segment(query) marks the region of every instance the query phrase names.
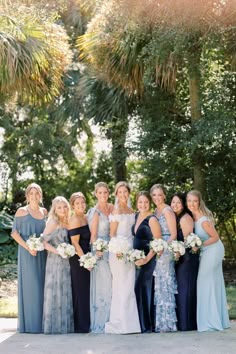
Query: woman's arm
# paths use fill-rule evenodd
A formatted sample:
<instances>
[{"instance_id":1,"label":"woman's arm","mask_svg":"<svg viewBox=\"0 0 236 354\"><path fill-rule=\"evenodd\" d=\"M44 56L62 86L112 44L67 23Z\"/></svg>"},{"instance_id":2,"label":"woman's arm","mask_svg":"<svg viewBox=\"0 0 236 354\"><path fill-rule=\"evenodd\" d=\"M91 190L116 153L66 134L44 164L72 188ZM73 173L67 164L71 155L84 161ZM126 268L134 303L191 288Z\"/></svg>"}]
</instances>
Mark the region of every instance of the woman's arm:
<instances>
[{"instance_id":1,"label":"woman's arm","mask_svg":"<svg viewBox=\"0 0 236 354\"><path fill-rule=\"evenodd\" d=\"M99 216L97 212L95 210L95 212L90 225L91 238L91 242L92 244L95 240L96 242L98 229L99 221Z\"/></svg>"},{"instance_id":2,"label":"woman's arm","mask_svg":"<svg viewBox=\"0 0 236 354\"><path fill-rule=\"evenodd\" d=\"M165 216L168 228L170 233L170 238L169 236L168 242L169 242L176 239L177 237L177 231L176 218L174 212L173 212L169 209L164 212L164 216Z\"/></svg>"},{"instance_id":3,"label":"woman's arm","mask_svg":"<svg viewBox=\"0 0 236 354\"><path fill-rule=\"evenodd\" d=\"M161 229L158 221L155 216L154 216L149 219L149 226L151 231L154 238L157 239L161 238ZM154 250L150 250L148 254L146 255L145 259L142 259L135 262L135 263L137 266L141 266L146 264L154 257L155 253L155 252L152 251Z\"/></svg>"},{"instance_id":4,"label":"woman's arm","mask_svg":"<svg viewBox=\"0 0 236 354\"><path fill-rule=\"evenodd\" d=\"M16 230L14 230L11 234L12 238L22 247L28 251L32 256L36 256L37 255L37 251L33 250L30 250L25 240L21 237L20 233ZM24 208L19 208L16 213L15 216L16 217L22 217L28 214L27 210Z\"/></svg>"},{"instance_id":5,"label":"woman's arm","mask_svg":"<svg viewBox=\"0 0 236 354\"><path fill-rule=\"evenodd\" d=\"M219 235L214 226L210 221L203 221L201 225L205 232L209 235L209 239L203 242L203 246L207 246L217 242L219 239Z\"/></svg>"},{"instance_id":6,"label":"woman's arm","mask_svg":"<svg viewBox=\"0 0 236 354\"><path fill-rule=\"evenodd\" d=\"M46 236L54 231L58 228L58 224L51 220L47 222L45 229L43 233L44 236ZM48 241L44 240L43 239L44 248L48 251L55 254L58 254L58 252L56 248L51 245Z\"/></svg>"},{"instance_id":7,"label":"woman's arm","mask_svg":"<svg viewBox=\"0 0 236 354\"><path fill-rule=\"evenodd\" d=\"M180 220L180 224L184 238L188 236L189 234L193 232L193 229L194 225L192 217L189 214L185 214Z\"/></svg>"},{"instance_id":8,"label":"woman's arm","mask_svg":"<svg viewBox=\"0 0 236 354\"><path fill-rule=\"evenodd\" d=\"M82 249L79 244L80 236L79 234L69 237L71 238L71 242L72 244L75 248L77 254L80 258L83 254L84 256L84 253ZM68 232L71 229L77 228L81 226L77 218L71 218L70 222L69 220Z\"/></svg>"}]
</instances>

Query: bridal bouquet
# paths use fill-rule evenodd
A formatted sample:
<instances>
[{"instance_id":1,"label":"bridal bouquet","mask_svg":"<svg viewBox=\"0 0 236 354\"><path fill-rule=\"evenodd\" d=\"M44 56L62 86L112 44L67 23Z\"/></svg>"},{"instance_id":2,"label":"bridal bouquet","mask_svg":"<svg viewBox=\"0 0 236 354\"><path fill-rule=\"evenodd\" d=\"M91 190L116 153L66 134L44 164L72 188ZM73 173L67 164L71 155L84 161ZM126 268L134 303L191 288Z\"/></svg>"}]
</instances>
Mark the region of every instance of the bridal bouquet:
<instances>
[{"instance_id":1,"label":"bridal bouquet","mask_svg":"<svg viewBox=\"0 0 236 354\"><path fill-rule=\"evenodd\" d=\"M59 244L57 247L58 254L63 258L69 258L75 255L75 250L74 246L64 242L64 243Z\"/></svg>"},{"instance_id":2,"label":"bridal bouquet","mask_svg":"<svg viewBox=\"0 0 236 354\"><path fill-rule=\"evenodd\" d=\"M166 241L162 239L155 239L150 242L150 249L154 251L156 254L157 258L159 258L164 251L168 248L168 245Z\"/></svg>"},{"instance_id":3,"label":"bridal bouquet","mask_svg":"<svg viewBox=\"0 0 236 354\"><path fill-rule=\"evenodd\" d=\"M108 251L108 241L104 240L100 238L98 238L95 242L94 241L92 246L94 251L97 251L104 252Z\"/></svg>"},{"instance_id":4,"label":"bridal bouquet","mask_svg":"<svg viewBox=\"0 0 236 354\"><path fill-rule=\"evenodd\" d=\"M110 252L116 254L118 259L123 259L130 249L130 245L128 241L126 239L122 238L112 237L108 245L108 248ZM119 257L118 255L119 253Z\"/></svg>"},{"instance_id":5,"label":"bridal bouquet","mask_svg":"<svg viewBox=\"0 0 236 354\"><path fill-rule=\"evenodd\" d=\"M169 250L173 255L174 260L177 261L179 260L179 257L185 254L185 251L184 242L175 240L173 240L168 244L168 248Z\"/></svg>"},{"instance_id":6,"label":"bridal bouquet","mask_svg":"<svg viewBox=\"0 0 236 354\"><path fill-rule=\"evenodd\" d=\"M190 252L194 254L198 252L202 245L202 241L199 236L193 233L190 233L186 238L185 243L184 243L186 248L190 248L191 250ZM197 248L197 250L193 250L193 248Z\"/></svg>"},{"instance_id":7,"label":"bridal bouquet","mask_svg":"<svg viewBox=\"0 0 236 354\"><path fill-rule=\"evenodd\" d=\"M85 268L86 269L92 269L96 266L97 260L98 259L97 256L92 255L92 253L90 252L87 253L81 256L79 260L80 264L80 266Z\"/></svg>"},{"instance_id":8,"label":"bridal bouquet","mask_svg":"<svg viewBox=\"0 0 236 354\"><path fill-rule=\"evenodd\" d=\"M36 234L33 234L33 235L29 237L29 238L26 242L27 245L30 250L38 251L42 251L44 250L44 246L42 241L42 237L37 237Z\"/></svg>"},{"instance_id":9,"label":"bridal bouquet","mask_svg":"<svg viewBox=\"0 0 236 354\"><path fill-rule=\"evenodd\" d=\"M126 256L127 261L131 262L133 263L137 261L137 260L144 259L146 258L145 254L143 250L134 249L130 249L132 250L129 250Z\"/></svg>"}]
</instances>

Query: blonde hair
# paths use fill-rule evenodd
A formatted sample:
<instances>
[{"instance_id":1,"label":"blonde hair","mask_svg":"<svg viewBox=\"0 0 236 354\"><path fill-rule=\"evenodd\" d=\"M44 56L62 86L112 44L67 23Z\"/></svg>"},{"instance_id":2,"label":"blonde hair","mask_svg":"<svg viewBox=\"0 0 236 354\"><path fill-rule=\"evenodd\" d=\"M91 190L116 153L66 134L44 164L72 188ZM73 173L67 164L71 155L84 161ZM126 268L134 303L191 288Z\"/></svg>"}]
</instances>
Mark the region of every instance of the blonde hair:
<instances>
[{"instance_id":1,"label":"blonde hair","mask_svg":"<svg viewBox=\"0 0 236 354\"><path fill-rule=\"evenodd\" d=\"M162 190L164 195L166 196L166 188L161 184L155 184L151 187L150 192L151 196L153 192L155 189L161 189Z\"/></svg>"},{"instance_id":2,"label":"blonde hair","mask_svg":"<svg viewBox=\"0 0 236 354\"><path fill-rule=\"evenodd\" d=\"M33 190L33 188L36 189L39 194L41 198L40 199L40 203L42 203L43 194L42 191L41 187L36 183L32 183L28 185L25 191L25 195L27 203L28 203L28 196L32 188Z\"/></svg>"},{"instance_id":3,"label":"blonde hair","mask_svg":"<svg viewBox=\"0 0 236 354\"><path fill-rule=\"evenodd\" d=\"M81 192L76 192L72 194L69 200L69 201L71 208L73 208L75 200L78 198L83 198L86 203L86 200L84 194Z\"/></svg>"},{"instance_id":4,"label":"blonde hair","mask_svg":"<svg viewBox=\"0 0 236 354\"><path fill-rule=\"evenodd\" d=\"M95 185L95 189L94 194L96 194L97 190L101 187L103 187L107 189L108 193L110 192L109 189L108 185L104 182L99 182Z\"/></svg>"},{"instance_id":5,"label":"blonde hair","mask_svg":"<svg viewBox=\"0 0 236 354\"><path fill-rule=\"evenodd\" d=\"M52 201L51 210L50 208L49 215L49 219L51 219L57 222L59 225L63 223L68 224L69 219L69 215L70 207L69 203L65 197L61 196L56 196ZM56 207L59 202L63 202L67 205L68 209L68 214L63 221L60 220L56 213Z\"/></svg>"},{"instance_id":6,"label":"blonde hair","mask_svg":"<svg viewBox=\"0 0 236 354\"><path fill-rule=\"evenodd\" d=\"M189 195L192 195L198 198L199 204L199 209L203 215L207 216L214 225L215 223L214 217L212 213L206 206L204 201L203 201L201 192L197 190L191 190L191 191L187 193L187 200Z\"/></svg>"},{"instance_id":7,"label":"blonde hair","mask_svg":"<svg viewBox=\"0 0 236 354\"><path fill-rule=\"evenodd\" d=\"M125 187L128 191L130 194L131 190L131 189L129 185L126 181L121 181L117 183L115 187L115 193L114 191L115 195L116 195L119 188L121 187Z\"/></svg>"}]
</instances>

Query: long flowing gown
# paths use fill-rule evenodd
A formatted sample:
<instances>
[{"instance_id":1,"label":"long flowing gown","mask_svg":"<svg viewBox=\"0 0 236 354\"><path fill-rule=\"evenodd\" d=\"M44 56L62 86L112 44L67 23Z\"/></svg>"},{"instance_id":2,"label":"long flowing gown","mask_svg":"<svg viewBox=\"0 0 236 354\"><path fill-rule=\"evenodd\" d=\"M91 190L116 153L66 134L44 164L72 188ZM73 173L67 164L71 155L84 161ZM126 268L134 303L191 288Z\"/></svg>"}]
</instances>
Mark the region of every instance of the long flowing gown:
<instances>
[{"instance_id":1,"label":"long flowing gown","mask_svg":"<svg viewBox=\"0 0 236 354\"><path fill-rule=\"evenodd\" d=\"M69 260L61 257L60 255L48 252L46 267L44 298L43 323L43 330L45 334L59 334L70 333L74 331L72 297L71 288L70 269ZM68 242L68 230L60 227L49 234L43 236L44 240L56 248L61 243Z\"/></svg>"},{"instance_id":2,"label":"long flowing gown","mask_svg":"<svg viewBox=\"0 0 236 354\"><path fill-rule=\"evenodd\" d=\"M25 249L19 245L18 248L18 330L22 333L42 333L42 327L43 302L44 290L45 270L46 262L46 252L44 251L37 252L37 256L33 256ZM32 214L28 214L20 217L15 217L13 225L12 232L17 231L24 240L27 241L29 237L35 234L38 236L42 233L45 227L45 219L37 219L30 215Z\"/></svg>"},{"instance_id":3,"label":"long flowing gown","mask_svg":"<svg viewBox=\"0 0 236 354\"><path fill-rule=\"evenodd\" d=\"M136 274L135 291L140 323L141 328L141 332L145 333L152 332L154 325L153 321L154 317L154 306L153 281L154 283L153 274L156 263L156 257L153 257L149 262L139 268L136 268ZM133 227L134 241L133 245L134 249L143 250L146 256L150 250L150 242L153 238L153 236L149 224L150 217L156 217L152 215L145 218L140 224L135 233L135 224ZM136 220L137 222L137 215Z\"/></svg>"},{"instance_id":4,"label":"long flowing gown","mask_svg":"<svg viewBox=\"0 0 236 354\"><path fill-rule=\"evenodd\" d=\"M74 255L74 256L70 258L71 275L72 285L73 308L74 316L74 325L76 333L88 333L90 330L90 271L80 266L79 259L78 255ZM85 225L80 227L69 230L69 237L73 239L73 236L80 235L79 244L85 254L90 252L90 231L88 225Z\"/></svg>"},{"instance_id":5,"label":"long flowing gown","mask_svg":"<svg viewBox=\"0 0 236 354\"><path fill-rule=\"evenodd\" d=\"M104 252L103 257L99 259L95 268L91 273L90 286L90 308L91 324L90 328L92 333L104 333L105 324L109 319L111 303L111 296L112 280L110 267L109 262L108 252ZM98 213L99 219L97 234L97 239L101 239L105 241L109 241L110 226L108 217L100 211L95 207L90 209L87 216L89 224L90 225L93 219L95 213Z\"/></svg>"},{"instance_id":6,"label":"long flowing gown","mask_svg":"<svg viewBox=\"0 0 236 354\"><path fill-rule=\"evenodd\" d=\"M155 279L155 292L154 296L156 309L155 324L155 332L171 332L177 330L176 322L177 322L175 307L176 307L175 296L177 292L177 286L175 272L175 265L171 254L167 249L161 256L161 257L157 259L154 273ZM160 224L162 234L162 238L166 241L170 238L170 234L164 212L167 208L172 211L172 210L168 205L157 218Z\"/></svg>"},{"instance_id":7,"label":"long flowing gown","mask_svg":"<svg viewBox=\"0 0 236 354\"><path fill-rule=\"evenodd\" d=\"M140 332L140 326L138 314L137 305L134 289L135 283L135 265L125 261L125 259L117 259L116 255L112 253L109 254L109 259L112 276L112 298L109 322L105 323L105 333L119 334L138 333ZM119 215L110 215L110 221L117 221L118 225L116 237L127 240L132 248L133 244L133 237L131 232L131 228L134 223L134 214L119 214Z\"/></svg>"},{"instance_id":8,"label":"long flowing gown","mask_svg":"<svg viewBox=\"0 0 236 354\"><path fill-rule=\"evenodd\" d=\"M197 279L199 263L199 254L192 254L189 249L186 249L186 253L182 256L180 258L175 267L176 272L177 286L178 293L176 295L176 311L178 323L178 330L183 331L187 331L196 330L197 328L196 314L197 308ZM177 240L184 242L184 238L182 230L179 221L177 227Z\"/></svg>"},{"instance_id":9,"label":"long flowing gown","mask_svg":"<svg viewBox=\"0 0 236 354\"><path fill-rule=\"evenodd\" d=\"M207 246L203 246L201 250L200 261L197 283L197 323L198 331L207 331L222 330L230 327L227 306L225 287L222 268L222 262L224 255L224 247L222 242L219 239L217 242ZM204 241L210 238L209 236L202 227L202 222L209 220L206 216L202 216L195 224L195 233Z\"/></svg>"}]
</instances>

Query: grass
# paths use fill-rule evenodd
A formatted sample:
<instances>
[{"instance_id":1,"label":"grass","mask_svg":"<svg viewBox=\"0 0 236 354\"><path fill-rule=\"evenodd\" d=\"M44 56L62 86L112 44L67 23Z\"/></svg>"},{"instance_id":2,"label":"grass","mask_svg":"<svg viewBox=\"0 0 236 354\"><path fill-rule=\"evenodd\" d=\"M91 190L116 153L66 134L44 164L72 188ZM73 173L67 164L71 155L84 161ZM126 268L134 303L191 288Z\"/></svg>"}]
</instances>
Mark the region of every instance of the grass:
<instances>
[{"instance_id":1,"label":"grass","mask_svg":"<svg viewBox=\"0 0 236 354\"><path fill-rule=\"evenodd\" d=\"M14 318L17 317L17 297L10 297L8 298L0 298L0 317L10 318Z\"/></svg>"},{"instance_id":2,"label":"grass","mask_svg":"<svg viewBox=\"0 0 236 354\"><path fill-rule=\"evenodd\" d=\"M12 318L17 317L17 297L11 297L7 298L0 298L0 317ZM227 297L228 307L230 319L236 319L236 287L234 286L228 286L227 288L226 286Z\"/></svg>"}]
</instances>

